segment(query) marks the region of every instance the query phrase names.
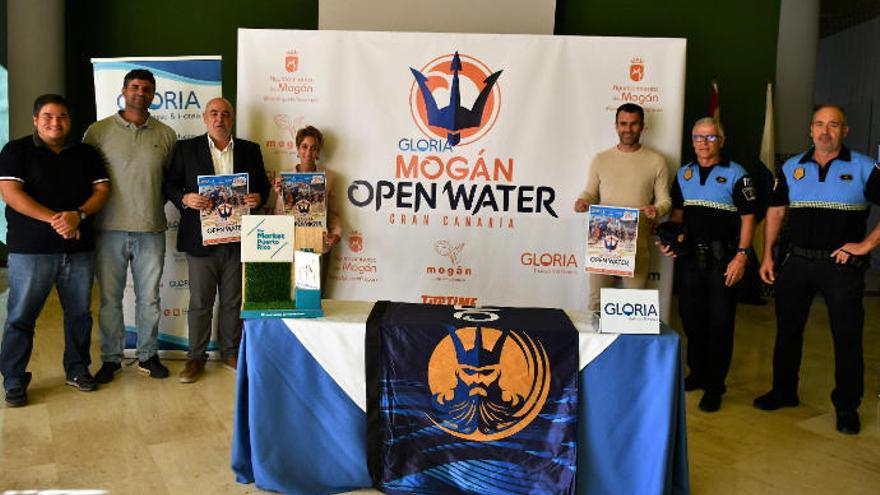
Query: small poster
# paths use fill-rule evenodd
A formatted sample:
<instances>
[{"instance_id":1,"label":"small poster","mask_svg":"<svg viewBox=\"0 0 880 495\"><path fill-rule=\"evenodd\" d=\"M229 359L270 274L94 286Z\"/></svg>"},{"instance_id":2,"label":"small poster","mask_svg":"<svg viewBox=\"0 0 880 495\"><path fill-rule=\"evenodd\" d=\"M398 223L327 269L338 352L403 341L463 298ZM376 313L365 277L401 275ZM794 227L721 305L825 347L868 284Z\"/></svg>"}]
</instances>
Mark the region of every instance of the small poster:
<instances>
[{"instance_id":1,"label":"small poster","mask_svg":"<svg viewBox=\"0 0 880 495\"><path fill-rule=\"evenodd\" d=\"M586 271L593 273L630 277L634 276L638 229L639 213L638 209L632 208L592 205L589 210L588 219L588 231L586 247Z\"/></svg>"},{"instance_id":2,"label":"small poster","mask_svg":"<svg viewBox=\"0 0 880 495\"><path fill-rule=\"evenodd\" d=\"M248 214L249 210L245 203L245 197L248 193L248 173L225 175L206 175L198 176L197 181L200 195L207 197L209 201L208 207L200 211L203 246L235 242L239 242L241 238L241 217Z\"/></svg>"},{"instance_id":3,"label":"small poster","mask_svg":"<svg viewBox=\"0 0 880 495\"><path fill-rule=\"evenodd\" d=\"M326 175L322 172L313 172L311 173L281 173L281 197L284 203L284 213L295 217L296 227L320 227L326 229L327 206L326 187Z\"/></svg>"},{"instance_id":4,"label":"small poster","mask_svg":"<svg viewBox=\"0 0 880 495\"><path fill-rule=\"evenodd\" d=\"M301 251L295 251L295 287L299 290L320 290L320 254L311 252Z\"/></svg>"}]
</instances>

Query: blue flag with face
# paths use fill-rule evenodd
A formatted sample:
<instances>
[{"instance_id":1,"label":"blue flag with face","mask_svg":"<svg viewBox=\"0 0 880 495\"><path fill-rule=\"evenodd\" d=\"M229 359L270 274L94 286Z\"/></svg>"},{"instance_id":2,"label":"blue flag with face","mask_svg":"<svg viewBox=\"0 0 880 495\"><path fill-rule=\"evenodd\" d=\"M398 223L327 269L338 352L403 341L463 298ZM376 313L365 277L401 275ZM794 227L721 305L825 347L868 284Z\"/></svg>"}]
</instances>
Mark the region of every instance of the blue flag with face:
<instances>
[{"instance_id":1,"label":"blue flag with face","mask_svg":"<svg viewBox=\"0 0 880 495\"><path fill-rule=\"evenodd\" d=\"M475 495L575 494L576 476L578 333L564 312L555 309L475 308L383 302L377 303L368 321L366 339L368 463L374 486L388 494Z\"/></svg>"}]
</instances>

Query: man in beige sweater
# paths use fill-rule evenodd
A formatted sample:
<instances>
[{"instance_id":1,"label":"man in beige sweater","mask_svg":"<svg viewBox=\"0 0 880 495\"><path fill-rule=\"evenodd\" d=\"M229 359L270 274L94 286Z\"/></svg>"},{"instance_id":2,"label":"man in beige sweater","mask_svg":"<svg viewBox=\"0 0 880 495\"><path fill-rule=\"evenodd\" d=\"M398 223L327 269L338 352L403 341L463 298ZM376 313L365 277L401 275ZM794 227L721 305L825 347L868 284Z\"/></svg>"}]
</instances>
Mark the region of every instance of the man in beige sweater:
<instances>
[{"instance_id":1,"label":"man in beige sweater","mask_svg":"<svg viewBox=\"0 0 880 495\"><path fill-rule=\"evenodd\" d=\"M595 274L590 274L589 284L590 292L590 311L599 311L599 296L601 287L611 287L620 278L623 288L643 289L646 282L650 259L649 241L652 221L668 212L671 206L669 191L669 171L664 158L659 154L641 145L639 141L644 127L644 110L636 104L627 103L620 106L616 111L615 128L620 140L617 145L596 155L590 165L587 185L574 204L575 212L587 212L591 204L636 208L640 211L635 272L633 278L626 278Z\"/></svg>"}]
</instances>

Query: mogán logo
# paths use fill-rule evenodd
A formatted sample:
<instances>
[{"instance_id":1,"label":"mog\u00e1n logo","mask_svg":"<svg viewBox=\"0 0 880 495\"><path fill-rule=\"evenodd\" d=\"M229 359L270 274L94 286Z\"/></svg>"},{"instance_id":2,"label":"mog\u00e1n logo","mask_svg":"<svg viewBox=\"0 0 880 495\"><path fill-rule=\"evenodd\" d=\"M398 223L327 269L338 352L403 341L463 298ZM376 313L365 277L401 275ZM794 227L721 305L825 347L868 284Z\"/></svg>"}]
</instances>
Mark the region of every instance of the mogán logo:
<instances>
[{"instance_id":1,"label":"mog\u00e1n logo","mask_svg":"<svg viewBox=\"0 0 880 495\"><path fill-rule=\"evenodd\" d=\"M292 73L297 71L299 67L299 56L295 50L289 51L285 54L285 60L284 62L286 72Z\"/></svg>"},{"instance_id":2,"label":"mog\u00e1n logo","mask_svg":"<svg viewBox=\"0 0 880 495\"><path fill-rule=\"evenodd\" d=\"M465 279L461 277L471 276L472 272L471 268L462 266L462 252L465 246L464 241L455 245L446 240L440 240L435 242L434 247L434 251L441 256L448 258L450 262L449 266L427 266L426 273L430 275L438 275L442 276L444 280L449 279L461 281Z\"/></svg>"},{"instance_id":3,"label":"mog\u00e1n logo","mask_svg":"<svg viewBox=\"0 0 880 495\"><path fill-rule=\"evenodd\" d=\"M640 81L644 78L645 74L645 67L643 62L640 57L636 57L631 59L631 63L629 71L629 76L631 80L636 82Z\"/></svg>"},{"instance_id":4,"label":"mog\u00e1n logo","mask_svg":"<svg viewBox=\"0 0 880 495\"><path fill-rule=\"evenodd\" d=\"M278 130L284 135L281 139L270 139L265 142L265 147L270 149L283 150L289 153L293 153L296 147L295 138L297 131L303 126L304 116L292 117L287 114L277 114L272 117L273 122Z\"/></svg>"},{"instance_id":5,"label":"mog\u00e1n logo","mask_svg":"<svg viewBox=\"0 0 880 495\"><path fill-rule=\"evenodd\" d=\"M362 251L363 247L363 235L358 231L354 230L349 234L348 245L350 250L354 253Z\"/></svg>"}]
</instances>

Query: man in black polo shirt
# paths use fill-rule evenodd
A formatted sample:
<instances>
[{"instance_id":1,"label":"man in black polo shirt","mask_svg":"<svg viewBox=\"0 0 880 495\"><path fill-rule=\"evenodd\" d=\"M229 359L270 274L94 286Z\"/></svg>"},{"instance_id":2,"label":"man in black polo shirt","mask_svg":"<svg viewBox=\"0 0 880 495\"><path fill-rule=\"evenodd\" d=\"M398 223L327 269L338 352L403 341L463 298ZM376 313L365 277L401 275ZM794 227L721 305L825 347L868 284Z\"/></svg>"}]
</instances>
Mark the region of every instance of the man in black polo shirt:
<instances>
[{"instance_id":1,"label":"man in black polo shirt","mask_svg":"<svg viewBox=\"0 0 880 495\"><path fill-rule=\"evenodd\" d=\"M836 428L843 434L857 434L860 429L858 410L864 387L864 364L862 342L864 319L863 296L867 253L880 242L880 224L866 236L869 201L880 205L880 167L868 157L842 146L848 131L844 111L836 105L820 105L814 113L811 125L812 148L786 161L777 177L766 218L764 254L760 274L765 283L776 285L777 332L773 361L773 388L753 401L756 408L766 410L798 406L797 390L804 329L813 297L820 292L826 301L835 353L835 386L831 398L836 410ZM775 266L771 250L787 215L790 245L779 266Z\"/></svg>"},{"instance_id":2,"label":"man in black polo shirt","mask_svg":"<svg viewBox=\"0 0 880 495\"><path fill-rule=\"evenodd\" d=\"M103 207L109 195L109 179L98 153L89 145L68 141L71 124L66 98L48 93L35 99L33 114L35 134L9 142L0 153L0 191L6 204L9 287L7 319L0 349L0 372L3 376L6 402L11 408L27 404L27 388L32 376L26 370L33 347L35 323L53 285L57 288L64 315L65 350L63 361L67 384L84 391L94 391L97 385L88 368L91 362L89 353L92 322L90 306L94 264L94 247L91 217Z\"/></svg>"}]
</instances>

